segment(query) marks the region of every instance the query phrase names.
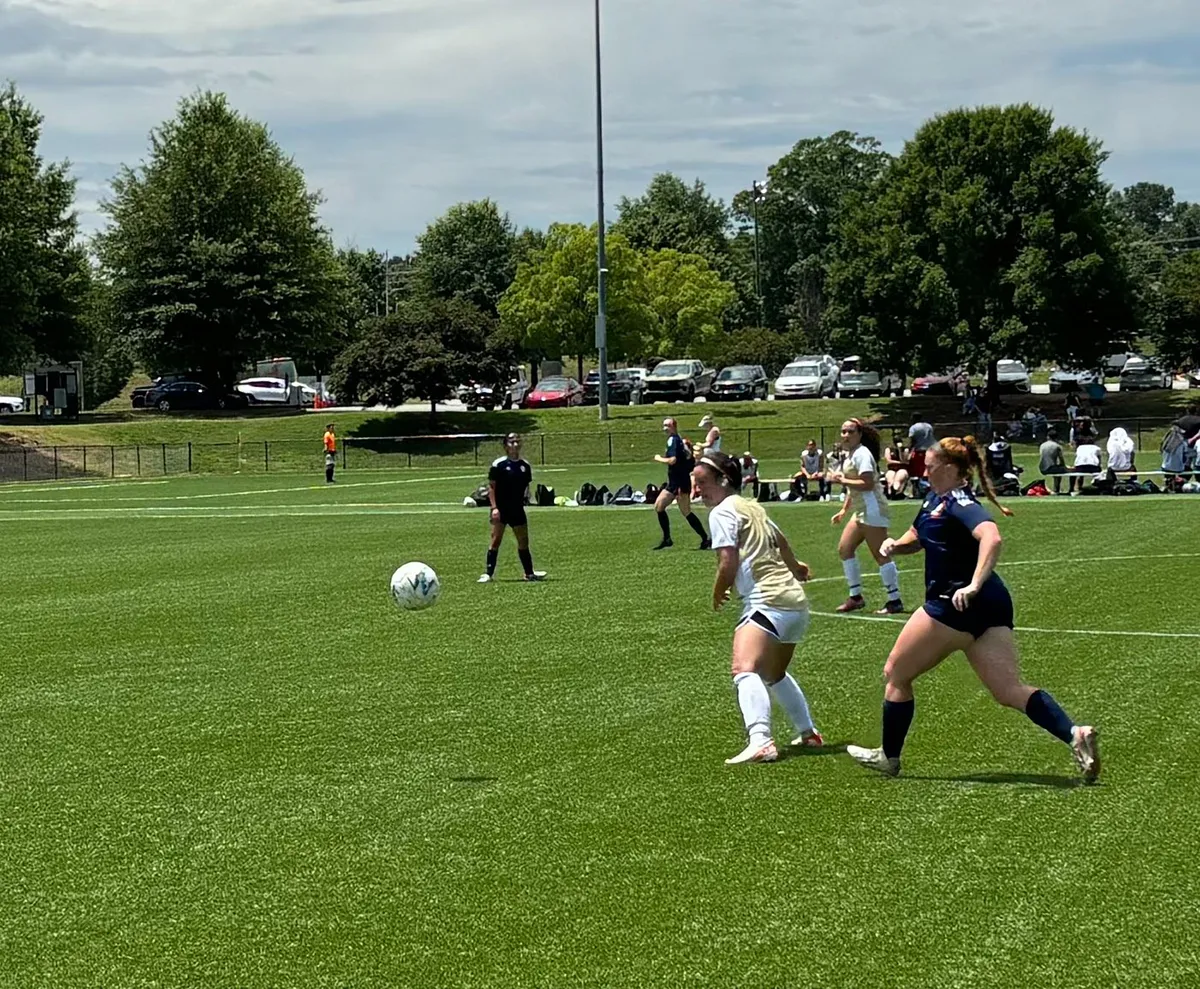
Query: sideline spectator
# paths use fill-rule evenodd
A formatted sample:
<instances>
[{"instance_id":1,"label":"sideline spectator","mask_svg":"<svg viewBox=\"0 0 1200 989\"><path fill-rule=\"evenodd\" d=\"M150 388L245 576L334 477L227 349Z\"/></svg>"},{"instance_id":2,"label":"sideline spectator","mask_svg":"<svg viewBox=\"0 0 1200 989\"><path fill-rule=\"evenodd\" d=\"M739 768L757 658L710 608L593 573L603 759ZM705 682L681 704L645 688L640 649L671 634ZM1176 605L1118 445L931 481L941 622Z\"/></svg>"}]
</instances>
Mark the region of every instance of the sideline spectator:
<instances>
[{"instance_id":1,"label":"sideline spectator","mask_svg":"<svg viewBox=\"0 0 1200 989\"><path fill-rule=\"evenodd\" d=\"M1135 444L1124 428L1118 427L1110 431L1107 444L1108 464L1108 469L1117 472L1126 472L1135 470L1134 456L1135 452Z\"/></svg>"},{"instance_id":2,"label":"sideline spectator","mask_svg":"<svg viewBox=\"0 0 1200 989\"><path fill-rule=\"evenodd\" d=\"M911 419L911 424L908 434L913 450L924 453L935 444L934 430L932 424L924 420L920 414L914 414Z\"/></svg>"},{"instance_id":3,"label":"sideline spectator","mask_svg":"<svg viewBox=\"0 0 1200 989\"><path fill-rule=\"evenodd\" d=\"M1061 494L1062 476L1067 471L1063 448L1057 441L1057 432L1054 428L1050 428L1047 433L1046 439L1039 447L1039 472L1046 477L1053 477L1055 495Z\"/></svg>"},{"instance_id":4,"label":"sideline spectator","mask_svg":"<svg viewBox=\"0 0 1200 989\"><path fill-rule=\"evenodd\" d=\"M1069 479L1069 494L1075 494L1077 481L1080 492L1084 488L1085 478L1073 476L1076 474L1099 474L1100 470L1101 450L1095 443L1090 440L1078 445L1075 450L1074 462L1072 468L1073 475Z\"/></svg>"},{"instance_id":5,"label":"sideline spectator","mask_svg":"<svg viewBox=\"0 0 1200 989\"><path fill-rule=\"evenodd\" d=\"M749 487L753 497L757 500L758 496L758 478L759 462L750 451L745 451L741 457L740 464L742 474L743 488Z\"/></svg>"},{"instance_id":6,"label":"sideline spectator","mask_svg":"<svg viewBox=\"0 0 1200 989\"><path fill-rule=\"evenodd\" d=\"M1177 425L1172 425L1164 437L1159 449L1162 455L1161 468L1165 476L1164 488L1169 491L1174 489L1175 483L1181 483L1188 466L1189 447L1182 429Z\"/></svg>"},{"instance_id":7,"label":"sideline spectator","mask_svg":"<svg viewBox=\"0 0 1200 989\"><path fill-rule=\"evenodd\" d=\"M828 501L831 488L826 467L826 458L823 450L819 449L815 440L810 439L801 455L801 468L793 477L792 490L799 499L806 499L808 495L808 485L810 481L816 481L818 486L818 497L820 501Z\"/></svg>"},{"instance_id":8,"label":"sideline spectator","mask_svg":"<svg viewBox=\"0 0 1200 989\"><path fill-rule=\"evenodd\" d=\"M335 424L331 422L327 424L323 440L326 483L334 483L334 476L336 464L336 439Z\"/></svg>"}]
</instances>

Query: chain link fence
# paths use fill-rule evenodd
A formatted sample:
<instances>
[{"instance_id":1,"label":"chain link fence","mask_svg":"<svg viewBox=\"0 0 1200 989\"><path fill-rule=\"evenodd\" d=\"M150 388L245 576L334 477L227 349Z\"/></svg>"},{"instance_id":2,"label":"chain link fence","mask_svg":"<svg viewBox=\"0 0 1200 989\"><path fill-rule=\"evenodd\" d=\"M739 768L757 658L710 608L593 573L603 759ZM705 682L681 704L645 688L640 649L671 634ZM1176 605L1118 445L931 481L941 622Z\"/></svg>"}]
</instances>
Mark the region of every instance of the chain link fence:
<instances>
[{"instance_id":1,"label":"chain link fence","mask_svg":"<svg viewBox=\"0 0 1200 989\"><path fill-rule=\"evenodd\" d=\"M0 482L153 477L188 474L322 473L325 455L321 444L306 439L219 443L169 443L126 445L44 445L0 443ZM346 471L417 468L484 468L504 453L501 435L475 435L375 437L353 436L340 440L339 465ZM665 447L661 431L636 431L532 433L525 436L523 456L535 465L561 466L647 463ZM838 424L779 427L722 427L722 449L734 455L749 451L760 460L798 460L801 449L811 439L827 452L841 439ZM1171 419L1093 419L1100 446L1111 429L1123 426L1134 440L1140 453L1154 456L1142 469L1156 467L1160 446ZM1032 424L1022 423L1020 433L1009 437L1017 454L1033 455L1049 427L1055 428L1059 443L1068 448L1070 428L1067 422L1049 420L1033 434ZM936 436L969 435L990 438L990 432L975 421L935 424ZM885 445L908 434L908 424L876 424ZM681 431L690 441L702 441L704 430Z\"/></svg>"}]
</instances>

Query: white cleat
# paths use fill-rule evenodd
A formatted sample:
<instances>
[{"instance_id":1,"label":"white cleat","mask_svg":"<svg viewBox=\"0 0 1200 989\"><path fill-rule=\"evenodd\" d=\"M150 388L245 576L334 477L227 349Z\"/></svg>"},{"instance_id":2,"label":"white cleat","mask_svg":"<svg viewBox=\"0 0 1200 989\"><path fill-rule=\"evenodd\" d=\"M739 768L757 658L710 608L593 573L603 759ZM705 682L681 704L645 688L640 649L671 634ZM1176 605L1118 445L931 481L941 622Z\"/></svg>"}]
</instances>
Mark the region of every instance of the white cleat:
<instances>
[{"instance_id":1,"label":"white cleat","mask_svg":"<svg viewBox=\"0 0 1200 989\"><path fill-rule=\"evenodd\" d=\"M1101 764L1098 748L1098 731L1092 726L1076 726L1073 731L1073 735L1071 748L1078 767L1085 778L1089 782L1094 782L1100 774Z\"/></svg>"},{"instance_id":2,"label":"white cleat","mask_svg":"<svg viewBox=\"0 0 1200 989\"><path fill-rule=\"evenodd\" d=\"M482 584L490 583L493 581L493 577L485 572L484 574L479 577L477 583Z\"/></svg>"},{"instance_id":3,"label":"white cleat","mask_svg":"<svg viewBox=\"0 0 1200 989\"><path fill-rule=\"evenodd\" d=\"M725 760L725 765L734 765L753 762L775 762L778 757L778 752L774 741L769 739L765 744L751 743L737 755Z\"/></svg>"},{"instance_id":4,"label":"white cleat","mask_svg":"<svg viewBox=\"0 0 1200 989\"><path fill-rule=\"evenodd\" d=\"M882 748L867 748L849 744L846 748L847 754L861 765L885 775L893 777L900 775L900 759L886 757Z\"/></svg>"},{"instance_id":5,"label":"white cleat","mask_svg":"<svg viewBox=\"0 0 1200 989\"><path fill-rule=\"evenodd\" d=\"M531 574L525 575L523 579L528 582L537 582L544 581L548 574L544 571L538 571L534 570Z\"/></svg>"}]
</instances>

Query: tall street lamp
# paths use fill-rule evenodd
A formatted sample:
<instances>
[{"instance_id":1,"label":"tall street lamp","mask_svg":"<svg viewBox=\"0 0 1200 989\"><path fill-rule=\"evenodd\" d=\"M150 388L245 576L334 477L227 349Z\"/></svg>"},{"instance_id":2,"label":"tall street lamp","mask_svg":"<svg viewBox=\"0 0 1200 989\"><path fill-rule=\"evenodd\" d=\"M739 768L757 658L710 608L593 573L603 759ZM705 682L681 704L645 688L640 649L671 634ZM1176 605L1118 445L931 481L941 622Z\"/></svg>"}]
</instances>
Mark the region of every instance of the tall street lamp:
<instances>
[{"instance_id":1,"label":"tall street lamp","mask_svg":"<svg viewBox=\"0 0 1200 989\"><path fill-rule=\"evenodd\" d=\"M758 304L759 326L764 326L764 298L762 289L759 235L758 208L759 203L765 199L767 190L767 183L754 180L752 184L752 199L754 230L754 251L756 295Z\"/></svg>"},{"instance_id":2,"label":"tall street lamp","mask_svg":"<svg viewBox=\"0 0 1200 989\"><path fill-rule=\"evenodd\" d=\"M597 281L598 297L598 309L595 328L595 343L598 351L599 369L599 420L605 422L608 418L607 338L606 326L607 306L607 276L604 192L602 89L601 65L600 0L594 0L595 72L596 94L597 195L598 215Z\"/></svg>"}]
</instances>

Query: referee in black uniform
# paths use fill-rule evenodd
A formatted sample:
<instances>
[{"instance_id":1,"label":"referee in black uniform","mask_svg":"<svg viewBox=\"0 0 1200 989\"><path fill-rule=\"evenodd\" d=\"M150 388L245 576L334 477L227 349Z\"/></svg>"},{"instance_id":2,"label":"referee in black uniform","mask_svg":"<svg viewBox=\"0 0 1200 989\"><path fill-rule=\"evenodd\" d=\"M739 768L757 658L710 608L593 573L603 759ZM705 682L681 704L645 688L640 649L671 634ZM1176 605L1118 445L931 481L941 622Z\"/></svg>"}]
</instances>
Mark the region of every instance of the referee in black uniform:
<instances>
[{"instance_id":1,"label":"referee in black uniform","mask_svg":"<svg viewBox=\"0 0 1200 989\"><path fill-rule=\"evenodd\" d=\"M511 526L518 544L518 552L526 581L539 581L545 579L546 573L534 570L528 539L527 517L525 508L526 496L532 480L532 469L530 464L520 457L521 439L516 433L509 433L503 440L506 455L494 461L489 471L488 482L490 506L491 538L486 560L486 572L479 578L478 583L489 583L493 580L500 547L506 526Z\"/></svg>"},{"instance_id":2,"label":"referee in black uniform","mask_svg":"<svg viewBox=\"0 0 1200 989\"><path fill-rule=\"evenodd\" d=\"M662 534L662 540L655 550L667 549L673 545L667 511L672 501L676 501L682 514L689 525L701 538L700 550L711 549L711 542L700 521L691 509L690 500L692 488L691 470L694 466L694 457L685 438L679 435L677 421L673 418L665 418L661 427L667 435L665 455L655 455L655 461L667 466L667 480L656 501L655 507Z\"/></svg>"}]
</instances>

